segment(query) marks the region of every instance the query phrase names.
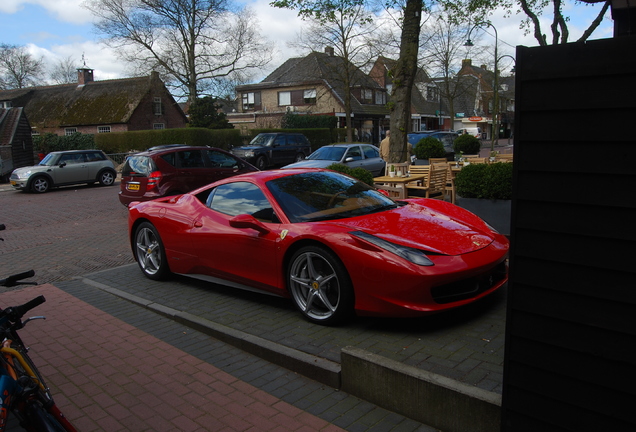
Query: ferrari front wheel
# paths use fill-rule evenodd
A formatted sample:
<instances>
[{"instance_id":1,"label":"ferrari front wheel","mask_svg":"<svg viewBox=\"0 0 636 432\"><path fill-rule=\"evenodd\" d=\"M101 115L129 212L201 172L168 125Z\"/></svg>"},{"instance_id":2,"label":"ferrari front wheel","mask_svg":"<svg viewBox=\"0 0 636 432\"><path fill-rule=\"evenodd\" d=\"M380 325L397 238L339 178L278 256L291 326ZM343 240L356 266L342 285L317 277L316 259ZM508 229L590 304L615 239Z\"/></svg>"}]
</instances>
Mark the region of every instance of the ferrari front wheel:
<instances>
[{"instance_id":1,"label":"ferrari front wheel","mask_svg":"<svg viewBox=\"0 0 636 432\"><path fill-rule=\"evenodd\" d=\"M170 271L167 262L164 246L157 230L150 222L144 222L136 228L134 239L135 253L138 264L143 273L149 278L155 280L161 280L166 278Z\"/></svg>"},{"instance_id":2,"label":"ferrari front wheel","mask_svg":"<svg viewBox=\"0 0 636 432\"><path fill-rule=\"evenodd\" d=\"M324 248L316 246L307 246L298 250L291 259L288 270L288 284L290 292L296 306L307 319L313 322L326 325L334 325L342 322L353 315L354 299L353 287L346 269L339 259L330 251Z\"/></svg>"}]
</instances>

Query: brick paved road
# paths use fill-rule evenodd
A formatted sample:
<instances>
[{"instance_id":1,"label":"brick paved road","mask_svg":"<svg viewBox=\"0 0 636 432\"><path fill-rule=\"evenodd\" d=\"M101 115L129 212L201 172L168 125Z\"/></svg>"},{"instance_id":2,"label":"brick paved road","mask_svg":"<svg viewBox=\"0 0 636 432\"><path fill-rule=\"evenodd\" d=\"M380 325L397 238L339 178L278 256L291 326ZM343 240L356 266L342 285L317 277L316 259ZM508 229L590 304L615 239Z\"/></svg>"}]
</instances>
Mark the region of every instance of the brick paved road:
<instances>
[{"instance_id":1,"label":"brick paved road","mask_svg":"<svg viewBox=\"0 0 636 432\"><path fill-rule=\"evenodd\" d=\"M0 237L6 240L0 243L0 274L12 274L32 268L36 270L36 280L40 283L49 283L67 279L71 277L134 262L126 239L126 228L127 209L119 203L117 195L119 183L112 187L84 186L64 188L41 194L24 193L11 190L9 184L0 184L0 222L7 226L6 230L0 232Z\"/></svg>"}]
</instances>

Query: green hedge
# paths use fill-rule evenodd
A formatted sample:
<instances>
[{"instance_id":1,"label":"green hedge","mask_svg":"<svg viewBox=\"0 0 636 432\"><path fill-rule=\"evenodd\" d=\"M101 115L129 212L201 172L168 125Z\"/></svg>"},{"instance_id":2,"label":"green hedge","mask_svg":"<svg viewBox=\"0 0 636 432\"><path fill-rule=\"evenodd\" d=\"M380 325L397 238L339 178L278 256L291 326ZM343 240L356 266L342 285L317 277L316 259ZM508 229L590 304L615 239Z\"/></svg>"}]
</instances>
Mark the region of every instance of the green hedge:
<instances>
[{"instance_id":1,"label":"green hedge","mask_svg":"<svg viewBox=\"0 0 636 432\"><path fill-rule=\"evenodd\" d=\"M123 153L133 151L142 151L154 146L170 144L183 144L199 146L208 146L220 148L228 150L233 146L241 145L240 131L235 129L180 128L175 129L149 130L102 134L95 135L95 145L106 153Z\"/></svg>"},{"instance_id":2,"label":"green hedge","mask_svg":"<svg viewBox=\"0 0 636 432\"><path fill-rule=\"evenodd\" d=\"M59 136L51 133L47 133L40 136L34 136L33 139L34 147L36 152L46 154L54 151L77 150L94 149L96 146L94 138L94 135L77 133L67 136Z\"/></svg>"},{"instance_id":3,"label":"green hedge","mask_svg":"<svg viewBox=\"0 0 636 432\"><path fill-rule=\"evenodd\" d=\"M462 168L455 178L456 194L464 198L473 198L510 200L512 197L512 189L513 167L513 163L495 163L491 164L470 164Z\"/></svg>"}]
</instances>

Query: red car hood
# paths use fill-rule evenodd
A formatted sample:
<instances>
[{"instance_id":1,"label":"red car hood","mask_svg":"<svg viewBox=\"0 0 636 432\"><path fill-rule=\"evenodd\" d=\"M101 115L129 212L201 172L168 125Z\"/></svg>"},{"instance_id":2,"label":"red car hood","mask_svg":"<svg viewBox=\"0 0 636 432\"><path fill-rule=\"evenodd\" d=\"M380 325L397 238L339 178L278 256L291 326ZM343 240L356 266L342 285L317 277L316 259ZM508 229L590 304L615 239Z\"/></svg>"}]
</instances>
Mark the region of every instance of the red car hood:
<instances>
[{"instance_id":1,"label":"red car hood","mask_svg":"<svg viewBox=\"0 0 636 432\"><path fill-rule=\"evenodd\" d=\"M481 249L491 244L495 238L495 234L476 216L458 207L443 203L424 206L412 202L405 206L393 210L337 221L338 225L347 227L347 229L364 231L391 242L420 249L447 255L460 255Z\"/></svg>"}]
</instances>

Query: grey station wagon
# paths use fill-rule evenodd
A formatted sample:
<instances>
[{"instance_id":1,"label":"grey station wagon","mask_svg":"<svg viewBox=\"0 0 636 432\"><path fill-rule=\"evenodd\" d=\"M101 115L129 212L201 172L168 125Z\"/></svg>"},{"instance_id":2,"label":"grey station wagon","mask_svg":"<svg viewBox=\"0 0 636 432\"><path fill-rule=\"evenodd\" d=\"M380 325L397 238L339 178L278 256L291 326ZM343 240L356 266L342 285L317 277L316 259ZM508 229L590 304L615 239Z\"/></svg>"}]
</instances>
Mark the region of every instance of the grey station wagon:
<instances>
[{"instance_id":1,"label":"grey station wagon","mask_svg":"<svg viewBox=\"0 0 636 432\"><path fill-rule=\"evenodd\" d=\"M114 184L117 176L113 162L100 150L74 150L66 151L50 152L38 165L15 169L10 176L10 183L15 190L30 191L38 193L43 193L54 187L77 184L90 184L98 182L104 186L110 186Z\"/></svg>"}]
</instances>

